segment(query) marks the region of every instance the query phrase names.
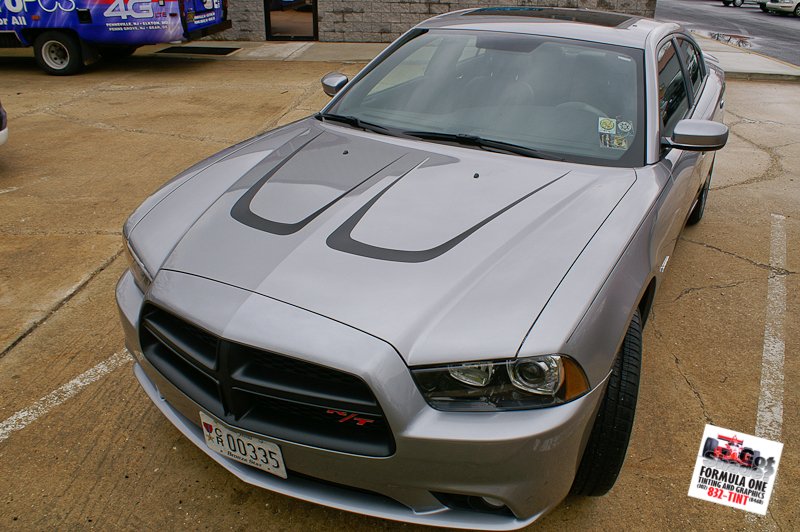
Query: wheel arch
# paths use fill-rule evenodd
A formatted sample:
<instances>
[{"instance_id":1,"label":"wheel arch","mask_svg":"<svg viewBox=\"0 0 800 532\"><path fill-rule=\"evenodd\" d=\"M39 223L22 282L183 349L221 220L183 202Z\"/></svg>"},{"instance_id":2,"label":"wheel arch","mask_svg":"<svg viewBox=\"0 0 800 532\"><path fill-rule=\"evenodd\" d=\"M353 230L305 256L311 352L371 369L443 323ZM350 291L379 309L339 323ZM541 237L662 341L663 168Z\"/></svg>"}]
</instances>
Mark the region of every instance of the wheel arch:
<instances>
[{"instance_id":1,"label":"wheel arch","mask_svg":"<svg viewBox=\"0 0 800 532\"><path fill-rule=\"evenodd\" d=\"M644 327L648 319L650 311L652 307L656 291L657 281L655 277L652 277L640 298L637 308L639 309L642 325Z\"/></svg>"},{"instance_id":2,"label":"wheel arch","mask_svg":"<svg viewBox=\"0 0 800 532\"><path fill-rule=\"evenodd\" d=\"M52 27L44 27L40 28L25 28L19 31L19 33L27 45L33 45L38 36L44 33L52 31L61 32L72 36L82 43L82 41L78 33L74 29L58 27L50 28Z\"/></svg>"}]
</instances>

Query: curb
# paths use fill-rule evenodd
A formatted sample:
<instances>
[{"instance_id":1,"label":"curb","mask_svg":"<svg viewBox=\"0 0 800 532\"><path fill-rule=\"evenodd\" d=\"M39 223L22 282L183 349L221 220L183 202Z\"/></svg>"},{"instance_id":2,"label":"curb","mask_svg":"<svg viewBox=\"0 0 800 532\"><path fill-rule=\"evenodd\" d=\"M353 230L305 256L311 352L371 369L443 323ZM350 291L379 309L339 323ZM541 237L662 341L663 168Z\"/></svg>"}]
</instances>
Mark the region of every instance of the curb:
<instances>
[{"instance_id":1,"label":"curb","mask_svg":"<svg viewBox=\"0 0 800 532\"><path fill-rule=\"evenodd\" d=\"M795 75L789 74L782 74L758 72L749 72L725 71L726 80L747 81L766 81L771 82L775 81L790 82L800 82L800 74Z\"/></svg>"},{"instance_id":2,"label":"curb","mask_svg":"<svg viewBox=\"0 0 800 532\"><path fill-rule=\"evenodd\" d=\"M747 50L729 43L714 39L711 38L694 31L690 31L695 38L696 39L705 39L729 47L733 50L737 51L738 53L751 54L757 55L771 61L777 62L790 68L800 68L799 66L754 50Z\"/></svg>"}]
</instances>

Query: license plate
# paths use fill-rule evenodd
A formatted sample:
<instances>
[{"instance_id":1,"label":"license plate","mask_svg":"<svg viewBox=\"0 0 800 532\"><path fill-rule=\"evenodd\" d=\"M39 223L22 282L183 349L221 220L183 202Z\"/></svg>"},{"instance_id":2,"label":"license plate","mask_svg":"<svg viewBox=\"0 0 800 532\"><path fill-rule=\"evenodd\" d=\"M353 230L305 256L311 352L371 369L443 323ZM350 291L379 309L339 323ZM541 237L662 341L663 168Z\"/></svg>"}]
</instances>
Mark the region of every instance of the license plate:
<instances>
[{"instance_id":1,"label":"license plate","mask_svg":"<svg viewBox=\"0 0 800 532\"><path fill-rule=\"evenodd\" d=\"M256 437L245 434L200 411L200 417L207 446L222 455L237 461L257 468L285 479L287 478L287 473L279 446Z\"/></svg>"}]
</instances>

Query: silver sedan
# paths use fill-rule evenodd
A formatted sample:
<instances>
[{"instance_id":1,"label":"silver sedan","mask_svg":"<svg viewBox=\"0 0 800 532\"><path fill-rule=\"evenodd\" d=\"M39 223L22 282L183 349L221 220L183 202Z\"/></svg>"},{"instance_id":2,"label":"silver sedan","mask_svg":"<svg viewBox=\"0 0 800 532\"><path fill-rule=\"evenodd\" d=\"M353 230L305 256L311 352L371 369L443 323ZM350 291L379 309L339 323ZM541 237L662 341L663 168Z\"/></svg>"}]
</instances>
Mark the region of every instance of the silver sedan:
<instances>
[{"instance_id":1,"label":"silver sedan","mask_svg":"<svg viewBox=\"0 0 800 532\"><path fill-rule=\"evenodd\" d=\"M461 11L433 18L408 31L351 81L335 72L323 78L324 90L335 98L319 114L250 139L186 170L145 201L124 225L131 265L116 289L128 349L136 356L135 374L154 403L182 432L214 460L249 484L329 506L389 519L453 527L501 530L523 527L558 505L568 493L602 495L612 488L623 463L634 418L642 350L642 329L682 228L703 218L716 150L724 146L729 131L722 123L724 80L722 71L679 26L620 14L547 8L486 8Z\"/></svg>"}]
</instances>

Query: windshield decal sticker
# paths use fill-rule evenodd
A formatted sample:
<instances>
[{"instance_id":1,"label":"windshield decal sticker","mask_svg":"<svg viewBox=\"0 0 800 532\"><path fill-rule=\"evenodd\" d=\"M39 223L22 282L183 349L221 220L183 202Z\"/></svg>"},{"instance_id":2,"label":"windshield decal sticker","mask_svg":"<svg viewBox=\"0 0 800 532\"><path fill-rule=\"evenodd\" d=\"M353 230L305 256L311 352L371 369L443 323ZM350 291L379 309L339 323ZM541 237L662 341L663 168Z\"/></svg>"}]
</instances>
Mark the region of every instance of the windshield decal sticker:
<instances>
[{"instance_id":1,"label":"windshield decal sticker","mask_svg":"<svg viewBox=\"0 0 800 532\"><path fill-rule=\"evenodd\" d=\"M603 147L608 148L620 150L627 150L629 145L627 136L622 135L600 134L600 142Z\"/></svg>"},{"instance_id":2,"label":"windshield decal sticker","mask_svg":"<svg viewBox=\"0 0 800 532\"><path fill-rule=\"evenodd\" d=\"M614 118L602 117L598 119L598 129L599 133L604 134L616 134L617 130L617 122Z\"/></svg>"},{"instance_id":3,"label":"windshield decal sticker","mask_svg":"<svg viewBox=\"0 0 800 532\"><path fill-rule=\"evenodd\" d=\"M621 120L617 122L617 128L619 133L627 136L633 134L633 123L630 121Z\"/></svg>"}]
</instances>

